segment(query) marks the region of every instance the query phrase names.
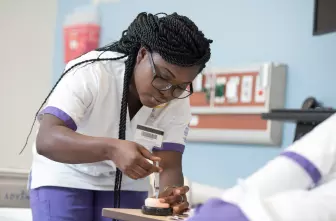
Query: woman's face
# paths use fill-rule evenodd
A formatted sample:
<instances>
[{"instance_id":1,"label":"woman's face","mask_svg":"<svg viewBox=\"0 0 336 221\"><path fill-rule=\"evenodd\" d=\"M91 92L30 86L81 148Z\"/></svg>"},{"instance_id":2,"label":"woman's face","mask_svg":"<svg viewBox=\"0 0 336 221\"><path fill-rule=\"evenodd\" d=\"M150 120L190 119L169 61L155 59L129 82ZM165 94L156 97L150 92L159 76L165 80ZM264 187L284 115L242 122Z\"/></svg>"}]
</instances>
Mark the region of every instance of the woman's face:
<instances>
[{"instance_id":1,"label":"woman's face","mask_svg":"<svg viewBox=\"0 0 336 221\"><path fill-rule=\"evenodd\" d=\"M157 53L150 54L145 48L141 48L138 53L133 75L136 89L142 104L152 108L170 101L178 97L184 97L187 93L188 87L195 78L199 72L201 66L182 67L168 63ZM154 81L154 76L156 76Z\"/></svg>"}]
</instances>

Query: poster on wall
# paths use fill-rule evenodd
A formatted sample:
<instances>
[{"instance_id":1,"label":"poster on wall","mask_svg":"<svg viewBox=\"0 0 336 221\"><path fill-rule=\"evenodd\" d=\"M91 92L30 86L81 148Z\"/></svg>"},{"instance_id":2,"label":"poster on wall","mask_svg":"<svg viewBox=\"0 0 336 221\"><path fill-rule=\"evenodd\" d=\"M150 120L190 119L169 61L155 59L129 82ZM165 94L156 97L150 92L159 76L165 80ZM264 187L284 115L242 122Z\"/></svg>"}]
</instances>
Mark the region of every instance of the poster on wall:
<instances>
[{"instance_id":1,"label":"poster on wall","mask_svg":"<svg viewBox=\"0 0 336 221\"><path fill-rule=\"evenodd\" d=\"M219 69L213 68L205 70L203 74L198 76L193 83L194 89L194 93L190 96L190 100L192 115L192 119L190 125L189 141L230 143L251 144L280 145L282 138L282 124L278 122L272 122L261 119L260 114L266 112L274 108L280 108L284 106L286 74L286 66L281 64L268 63L251 67L231 69Z\"/></svg>"}]
</instances>

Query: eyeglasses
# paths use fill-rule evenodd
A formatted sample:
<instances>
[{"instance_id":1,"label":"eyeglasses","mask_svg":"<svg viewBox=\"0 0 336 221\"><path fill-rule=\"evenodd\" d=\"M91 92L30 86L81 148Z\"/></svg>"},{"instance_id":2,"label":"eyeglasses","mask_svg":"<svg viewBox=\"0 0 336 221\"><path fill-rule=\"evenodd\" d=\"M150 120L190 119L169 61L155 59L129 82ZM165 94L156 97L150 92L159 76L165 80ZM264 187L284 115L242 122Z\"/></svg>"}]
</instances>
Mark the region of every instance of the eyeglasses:
<instances>
[{"instance_id":1,"label":"eyeglasses","mask_svg":"<svg viewBox=\"0 0 336 221\"><path fill-rule=\"evenodd\" d=\"M175 85L171 83L166 79L163 78L157 74L153 58L151 53L149 53L151 68L152 66L153 75L153 79L151 83L154 88L160 91L166 91L171 90L172 92L172 96L175 98L179 99L183 99L189 96L193 93L193 89L192 82L189 82Z\"/></svg>"}]
</instances>

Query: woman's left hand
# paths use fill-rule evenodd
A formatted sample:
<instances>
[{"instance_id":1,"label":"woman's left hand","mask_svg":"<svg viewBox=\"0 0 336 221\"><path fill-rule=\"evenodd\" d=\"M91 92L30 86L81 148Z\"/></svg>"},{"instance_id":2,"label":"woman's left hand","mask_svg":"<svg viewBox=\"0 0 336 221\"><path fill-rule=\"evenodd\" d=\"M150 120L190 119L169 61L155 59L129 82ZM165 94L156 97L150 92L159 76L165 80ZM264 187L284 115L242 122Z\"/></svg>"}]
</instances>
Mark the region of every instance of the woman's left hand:
<instances>
[{"instance_id":1,"label":"woman's left hand","mask_svg":"<svg viewBox=\"0 0 336 221\"><path fill-rule=\"evenodd\" d=\"M169 203L173 210L174 215L175 214L181 214L185 212L189 209L189 204L187 199L186 194L189 190L189 187L187 186L183 186L181 187L169 187L163 192L159 195L160 201L162 203Z\"/></svg>"}]
</instances>

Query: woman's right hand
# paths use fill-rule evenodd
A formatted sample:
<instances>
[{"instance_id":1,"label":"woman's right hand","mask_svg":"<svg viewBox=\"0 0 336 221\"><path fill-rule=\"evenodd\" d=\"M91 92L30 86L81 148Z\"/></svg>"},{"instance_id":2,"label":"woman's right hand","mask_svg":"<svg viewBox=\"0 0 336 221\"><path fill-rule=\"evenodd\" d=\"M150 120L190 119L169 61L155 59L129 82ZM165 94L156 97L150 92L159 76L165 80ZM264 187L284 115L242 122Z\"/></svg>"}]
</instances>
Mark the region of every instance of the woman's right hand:
<instances>
[{"instance_id":1,"label":"woman's right hand","mask_svg":"<svg viewBox=\"0 0 336 221\"><path fill-rule=\"evenodd\" d=\"M151 152L144 147L134 142L123 140L109 138L93 137L80 134L68 128L64 122L58 118L50 114L45 114L42 118L36 142L36 147L38 154L42 155L54 161L69 164L74 164L93 163L111 159L121 171L132 179L144 178L154 172L162 172L161 168L157 167L147 160L160 162L160 158L153 156Z\"/></svg>"},{"instance_id":2,"label":"woman's right hand","mask_svg":"<svg viewBox=\"0 0 336 221\"><path fill-rule=\"evenodd\" d=\"M118 168L125 174L129 177L133 179L138 179L146 177L154 172L161 172L162 168L155 166L154 162L162 160L160 158L155 156L143 146L134 142L125 140L117 140L114 146L115 148L108 153L108 158L113 161ZM147 161L153 161L153 164Z\"/></svg>"}]
</instances>

